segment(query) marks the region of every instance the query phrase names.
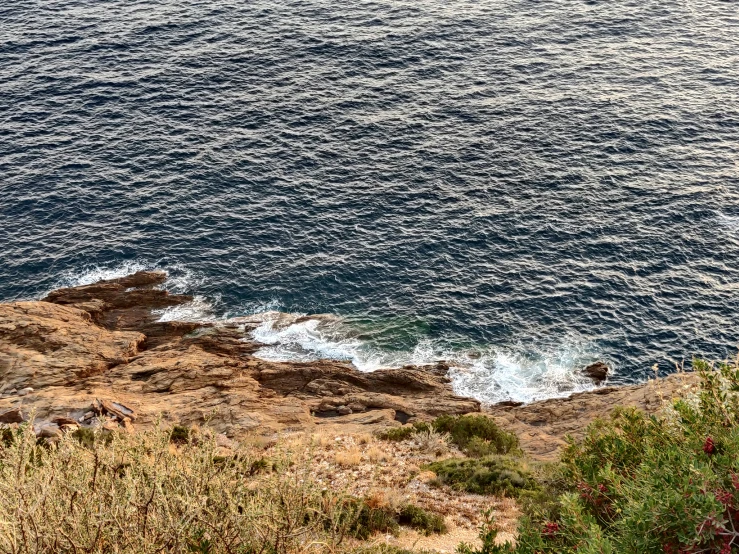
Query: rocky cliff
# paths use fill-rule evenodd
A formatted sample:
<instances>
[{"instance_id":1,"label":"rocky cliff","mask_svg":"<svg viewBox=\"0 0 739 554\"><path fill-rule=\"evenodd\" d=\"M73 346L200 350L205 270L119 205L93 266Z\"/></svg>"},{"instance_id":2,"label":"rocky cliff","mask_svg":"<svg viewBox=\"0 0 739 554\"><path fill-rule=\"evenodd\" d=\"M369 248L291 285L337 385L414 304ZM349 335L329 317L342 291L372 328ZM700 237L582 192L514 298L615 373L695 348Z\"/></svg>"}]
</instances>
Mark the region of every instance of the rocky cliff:
<instances>
[{"instance_id":1,"label":"rocky cliff","mask_svg":"<svg viewBox=\"0 0 739 554\"><path fill-rule=\"evenodd\" d=\"M322 425L339 426L348 432L394 426L443 414L459 414L482 411L477 400L455 396L446 375L446 365L411 367L363 373L341 362L282 363L265 361L252 356L259 346L247 337L257 323L245 318L218 323L162 322L151 311L192 301L187 295L172 295L161 288L167 277L163 272L140 272L127 277L79 287L56 290L41 301L0 304L0 423L14 423L33 414L40 432L53 436L64 425L95 425L99 423L131 429L161 420L168 424L192 425L206 423L232 438L247 433L272 434L281 430L298 430ZM553 457L567 432L576 434L593 418L606 413L617 404L632 404L651 411L665 398L680 393L692 384L692 376L677 376L661 381L659 389L653 385L616 388L606 387L593 392L521 406L497 406L484 410L520 436L524 448L537 458Z\"/></svg>"}]
</instances>

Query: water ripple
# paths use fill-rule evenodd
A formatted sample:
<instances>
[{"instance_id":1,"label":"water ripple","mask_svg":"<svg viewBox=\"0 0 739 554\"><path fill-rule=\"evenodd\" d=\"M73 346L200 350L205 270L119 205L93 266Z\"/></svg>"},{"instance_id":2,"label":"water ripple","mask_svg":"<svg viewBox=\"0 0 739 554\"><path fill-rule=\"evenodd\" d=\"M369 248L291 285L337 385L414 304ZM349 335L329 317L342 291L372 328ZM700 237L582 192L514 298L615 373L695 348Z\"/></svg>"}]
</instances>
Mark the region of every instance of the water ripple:
<instances>
[{"instance_id":1,"label":"water ripple","mask_svg":"<svg viewBox=\"0 0 739 554\"><path fill-rule=\"evenodd\" d=\"M533 397L579 389L570 371L590 359L605 358L617 367L617 381L642 380L656 361L666 370L685 355L720 357L733 353L738 338L731 324L739 306L735 271L739 258L739 14L731 2L622 2L379 0L342 4L325 0L231 2L17 0L0 6L0 229L4 238L0 261L0 299L37 297L54 286L139 266L167 268L184 277L177 286L210 298L209 314L238 315L264 304L292 313L333 313L349 319L332 349L357 362L398 363L442 356L462 360L457 387L485 399ZM347 337L371 325L359 347ZM313 334L300 344L320 344Z\"/></svg>"}]
</instances>

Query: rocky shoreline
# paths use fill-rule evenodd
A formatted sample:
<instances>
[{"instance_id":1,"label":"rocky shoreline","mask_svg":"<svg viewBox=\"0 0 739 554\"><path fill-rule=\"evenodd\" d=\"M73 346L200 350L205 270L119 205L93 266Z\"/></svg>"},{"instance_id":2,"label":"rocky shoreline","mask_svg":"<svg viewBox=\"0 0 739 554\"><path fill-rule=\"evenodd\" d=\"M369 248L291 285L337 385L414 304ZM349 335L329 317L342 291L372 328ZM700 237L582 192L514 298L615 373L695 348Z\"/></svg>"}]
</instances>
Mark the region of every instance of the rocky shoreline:
<instances>
[{"instance_id":1,"label":"rocky shoreline","mask_svg":"<svg viewBox=\"0 0 739 554\"><path fill-rule=\"evenodd\" d=\"M270 436L282 431L301 431L327 426L345 433L371 432L445 414L487 413L520 437L522 447L534 458L547 459L555 457L567 434L578 435L593 418L605 415L618 404L633 405L651 412L662 405L662 401L693 387L695 380L692 374L683 374L637 386L603 387L591 392L519 406L499 405L483 408L477 400L456 396L446 375L448 368L445 364L359 372L349 364L331 361L284 363L261 360L252 355L261 346L247 338L258 322L245 317L216 324L158 320L153 311L190 302L192 297L172 294L160 288L168 276L162 272L140 272L123 278L54 291L41 301L0 303L0 423L13 425L33 415L37 433L53 438L65 427L102 425L130 430L160 421L168 425L207 425L231 439L254 433Z\"/></svg>"}]
</instances>

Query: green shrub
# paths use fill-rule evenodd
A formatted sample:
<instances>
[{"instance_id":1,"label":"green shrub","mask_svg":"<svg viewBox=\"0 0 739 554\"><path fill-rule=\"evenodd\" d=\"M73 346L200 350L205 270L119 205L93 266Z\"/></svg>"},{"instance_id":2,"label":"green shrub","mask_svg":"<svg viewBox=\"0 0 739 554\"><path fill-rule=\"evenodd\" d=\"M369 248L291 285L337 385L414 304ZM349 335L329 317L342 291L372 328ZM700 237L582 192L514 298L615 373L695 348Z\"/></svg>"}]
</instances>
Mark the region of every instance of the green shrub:
<instances>
[{"instance_id":1,"label":"green shrub","mask_svg":"<svg viewBox=\"0 0 739 554\"><path fill-rule=\"evenodd\" d=\"M365 540L377 533L391 534L397 536L399 532L399 525L404 525L415 529L428 536L435 533L442 534L448 532L443 517L438 514L432 513L412 504L404 504L397 510L387 505L378 506L373 502L369 502L365 499L354 499L347 500L345 507L345 513L351 522L348 530L352 536L361 540Z\"/></svg>"},{"instance_id":2,"label":"green shrub","mask_svg":"<svg viewBox=\"0 0 739 554\"><path fill-rule=\"evenodd\" d=\"M517 496L517 503L523 515L533 521L543 524L550 521L556 521L560 513L560 498L562 494L570 491L571 487L565 473L565 466L560 462L545 462L529 461L525 464L530 477L536 485L519 490Z\"/></svg>"},{"instance_id":3,"label":"green shrub","mask_svg":"<svg viewBox=\"0 0 739 554\"><path fill-rule=\"evenodd\" d=\"M416 422L411 425L390 429L378 434L379 438L391 441L401 441L411 438L414 434L432 429L439 433L446 433L451 437L451 441L469 456L474 457L482 457L494 454L506 454L519 452L519 444L518 439L515 435L500 428L493 419L482 415L467 415L461 416L441 415L430 423Z\"/></svg>"},{"instance_id":4,"label":"green shrub","mask_svg":"<svg viewBox=\"0 0 739 554\"><path fill-rule=\"evenodd\" d=\"M715 371L704 362L696 361L693 366L700 372L701 388L697 397L677 401L660 415L647 415L633 408L618 408L608 420L593 422L580 442L571 440L562 455L562 476L569 491L560 494L548 521L532 512L521 521L515 553L557 553L608 552L632 554L675 554L705 552L728 554L739 550L739 369L736 364L722 364Z\"/></svg>"},{"instance_id":5,"label":"green shrub","mask_svg":"<svg viewBox=\"0 0 739 554\"><path fill-rule=\"evenodd\" d=\"M522 490L536 490L538 486L529 472L521 466L520 460L506 456L490 456L485 458L469 459L449 459L431 463L424 468L436 473L437 477L432 483L439 485L448 485L454 489L477 494L491 494L511 496L518 496Z\"/></svg>"},{"instance_id":6,"label":"green shrub","mask_svg":"<svg viewBox=\"0 0 739 554\"><path fill-rule=\"evenodd\" d=\"M397 536L399 529L397 518L397 514L391 508L386 506L378 507L373 506L361 499L352 499L347 502L345 509L349 515L351 522L349 529L350 534L354 537L361 540L366 540L378 532Z\"/></svg>"},{"instance_id":7,"label":"green shrub","mask_svg":"<svg viewBox=\"0 0 739 554\"><path fill-rule=\"evenodd\" d=\"M480 415L450 416L445 414L435 419L431 424L437 432L448 433L451 437L452 442L470 456L484 456L492 454L506 454L518 451L519 447L518 438L512 433L502 430L491 418Z\"/></svg>"},{"instance_id":8,"label":"green shrub","mask_svg":"<svg viewBox=\"0 0 739 554\"><path fill-rule=\"evenodd\" d=\"M417 506L410 504L406 504L400 507L398 518L398 523L415 529L427 536L434 534L445 534L447 530L443 517L438 514L431 513Z\"/></svg>"},{"instance_id":9,"label":"green shrub","mask_svg":"<svg viewBox=\"0 0 739 554\"><path fill-rule=\"evenodd\" d=\"M416 432L416 428L412 426L404 426L402 427L392 428L378 433L377 437L383 440L399 442L408 439L413 436Z\"/></svg>"}]
</instances>

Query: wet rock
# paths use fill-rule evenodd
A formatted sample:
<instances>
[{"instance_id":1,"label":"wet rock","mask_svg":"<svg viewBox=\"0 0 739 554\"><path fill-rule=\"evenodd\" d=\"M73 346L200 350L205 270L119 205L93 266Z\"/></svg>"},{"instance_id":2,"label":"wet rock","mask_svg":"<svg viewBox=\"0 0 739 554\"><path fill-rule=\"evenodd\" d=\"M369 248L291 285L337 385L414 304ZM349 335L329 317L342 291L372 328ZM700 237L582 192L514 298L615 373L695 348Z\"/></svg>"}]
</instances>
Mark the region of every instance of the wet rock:
<instances>
[{"instance_id":1,"label":"wet rock","mask_svg":"<svg viewBox=\"0 0 739 554\"><path fill-rule=\"evenodd\" d=\"M583 374L584 374L592 379L597 382L602 382L607 378L609 371L609 366L603 362L599 361L589 365L583 369Z\"/></svg>"},{"instance_id":2,"label":"wet rock","mask_svg":"<svg viewBox=\"0 0 739 554\"><path fill-rule=\"evenodd\" d=\"M515 407L523 405L525 403L518 401L510 400L507 400L496 403L496 406L506 407L505 406L511 407Z\"/></svg>"}]
</instances>

